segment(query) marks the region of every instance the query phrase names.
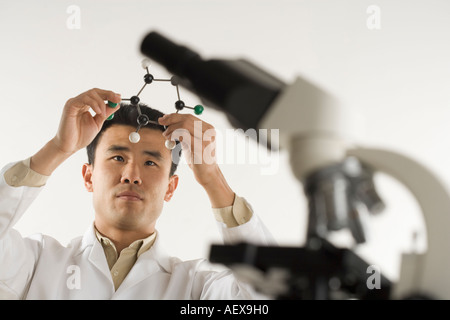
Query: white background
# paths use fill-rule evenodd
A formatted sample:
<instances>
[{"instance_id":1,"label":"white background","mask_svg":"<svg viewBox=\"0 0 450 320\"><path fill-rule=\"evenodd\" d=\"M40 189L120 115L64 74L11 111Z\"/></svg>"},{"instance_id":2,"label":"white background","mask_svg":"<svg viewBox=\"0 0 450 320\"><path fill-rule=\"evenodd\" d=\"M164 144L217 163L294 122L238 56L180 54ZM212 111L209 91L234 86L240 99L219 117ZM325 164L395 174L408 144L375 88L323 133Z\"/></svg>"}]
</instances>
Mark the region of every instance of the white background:
<instances>
[{"instance_id":1,"label":"white background","mask_svg":"<svg viewBox=\"0 0 450 320\"><path fill-rule=\"evenodd\" d=\"M91 1L32 1L0 0L0 94L1 98L0 139L1 161L2 165L29 157L55 135L64 103L70 98L93 87L115 90L125 97L135 94L143 84L139 46L146 33L155 29L177 42L191 47L205 58L248 59L289 84L299 75L311 79L341 99L360 116L358 143L393 150L416 159L437 174L446 184L450 183L449 154L450 84L450 3L446 1L368 1L364 0L344 1L229 0ZM302 187L291 174L287 155L281 151L277 174L262 175L263 164L223 164L222 169L232 188L248 200L281 245L303 245L306 226L307 209ZM83 233L94 217L90 195L84 188L80 169L86 160L85 150L81 150L56 170L43 191L15 227L25 236L38 231L51 235L63 243ZM388 207L382 215L371 218L371 240L355 249L371 263L379 265L382 271L393 280L398 276L399 254L412 248L412 231L420 231L420 241L424 242L424 230L417 204L406 189L391 177L379 174L376 178L378 189ZM196 183L188 167L184 163L178 170L181 180L175 196L165 207L157 227L166 239L166 248L182 260L209 256L209 247L219 239L206 194ZM141 97L144 102L166 113L174 111L175 92L173 86L155 85L145 90ZM224 114L207 107L201 117L222 132L232 129ZM366 11L371 4L381 9L381 29L371 30L366 26L370 15ZM67 9L71 4L80 7L80 29L68 29L67 20L72 21ZM181 94L186 104L195 105L201 101L182 87ZM161 67L153 63L152 74L162 78L171 76ZM249 145L249 150L256 152L256 145Z\"/></svg>"}]
</instances>

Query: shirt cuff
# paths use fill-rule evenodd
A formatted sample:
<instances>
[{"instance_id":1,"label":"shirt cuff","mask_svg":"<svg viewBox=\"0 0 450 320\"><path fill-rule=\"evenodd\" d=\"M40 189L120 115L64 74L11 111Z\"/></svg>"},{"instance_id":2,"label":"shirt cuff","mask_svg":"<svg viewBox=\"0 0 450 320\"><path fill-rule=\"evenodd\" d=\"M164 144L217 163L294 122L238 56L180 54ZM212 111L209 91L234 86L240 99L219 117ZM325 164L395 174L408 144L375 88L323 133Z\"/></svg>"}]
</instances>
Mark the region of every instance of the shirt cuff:
<instances>
[{"instance_id":1,"label":"shirt cuff","mask_svg":"<svg viewBox=\"0 0 450 320\"><path fill-rule=\"evenodd\" d=\"M230 206L221 208L212 208L214 216L217 221L225 224L229 228L238 226L247 223L251 218L253 214L253 210L248 202L243 198L235 195L234 203Z\"/></svg>"},{"instance_id":2,"label":"shirt cuff","mask_svg":"<svg viewBox=\"0 0 450 320\"><path fill-rule=\"evenodd\" d=\"M18 162L4 173L4 178L7 184L13 187L19 187L23 186L32 187L40 187L46 184L49 177L38 173L31 169L30 166L31 157L19 162Z\"/></svg>"}]
</instances>

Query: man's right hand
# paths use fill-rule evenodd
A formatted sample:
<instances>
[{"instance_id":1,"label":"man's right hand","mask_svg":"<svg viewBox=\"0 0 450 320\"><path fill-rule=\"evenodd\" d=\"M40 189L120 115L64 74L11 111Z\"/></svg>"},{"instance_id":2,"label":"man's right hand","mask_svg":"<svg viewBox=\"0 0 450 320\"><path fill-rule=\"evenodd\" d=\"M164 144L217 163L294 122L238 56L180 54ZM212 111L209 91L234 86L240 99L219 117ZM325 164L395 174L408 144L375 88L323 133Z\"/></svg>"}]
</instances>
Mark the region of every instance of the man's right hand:
<instances>
[{"instance_id":1,"label":"man's right hand","mask_svg":"<svg viewBox=\"0 0 450 320\"><path fill-rule=\"evenodd\" d=\"M30 165L31 169L43 175L50 175L60 164L77 151L85 147L93 140L100 130L104 122L109 116L120 108L120 95L111 91L94 88L83 93L67 101L64 107L57 134L41 149L36 154L31 157ZM106 100L119 104L114 108L109 107L105 102ZM91 115L90 108L94 111L95 115Z\"/></svg>"},{"instance_id":2,"label":"man's right hand","mask_svg":"<svg viewBox=\"0 0 450 320\"><path fill-rule=\"evenodd\" d=\"M68 154L72 154L88 145L93 140L100 130L105 120L120 107L121 96L111 91L94 88L68 100L65 104L57 134L54 139L54 142L61 151ZM119 104L116 108L109 107L105 102L107 100ZM89 112L90 108L95 112L94 116Z\"/></svg>"}]
</instances>

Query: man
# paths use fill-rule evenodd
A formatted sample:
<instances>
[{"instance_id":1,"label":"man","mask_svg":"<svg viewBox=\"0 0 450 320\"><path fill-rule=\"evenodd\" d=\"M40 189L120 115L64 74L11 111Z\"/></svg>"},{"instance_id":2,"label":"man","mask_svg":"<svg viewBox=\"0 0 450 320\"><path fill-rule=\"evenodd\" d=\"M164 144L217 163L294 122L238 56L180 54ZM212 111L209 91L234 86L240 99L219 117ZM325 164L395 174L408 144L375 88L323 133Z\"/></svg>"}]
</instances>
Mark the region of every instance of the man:
<instances>
[{"instance_id":1,"label":"man","mask_svg":"<svg viewBox=\"0 0 450 320\"><path fill-rule=\"evenodd\" d=\"M252 299L255 293L248 285L237 280L230 271L214 271L204 259L185 261L169 256L162 250L155 224L163 208L164 201L170 201L177 187L179 177L175 174L176 164L172 160L174 152L165 147L165 141L173 139L180 133L184 153L198 183L205 189L225 242L249 241L261 244L272 243L272 238L246 201L233 192L215 161L193 161L199 152L214 149L214 139L204 140L194 134L195 122L201 120L189 114L172 114L163 116L155 110L142 107L151 120L158 121L160 125L150 124L139 129L141 140L137 143L130 143L129 134L136 130L136 107L121 105L111 109L104 101L120 104L120 95L108 90L92 89L66 101L57 134L35 154L26 160L9 164L0 171L0 297L12 299ZM84 147L88 150L89 163L83 165L82 172L86 190L93 193L94 222L83 236L75 239L66 247L45 234L22 238L13 226L45 185L46 180L62 162ZM212 125L202 122L202 131L214 132ZM200 142L201 150L195 150L194 145ZM215 152L209 152L213 160ZM113 113L115 118L107 120Z\"/></svg>"}]
</instances>

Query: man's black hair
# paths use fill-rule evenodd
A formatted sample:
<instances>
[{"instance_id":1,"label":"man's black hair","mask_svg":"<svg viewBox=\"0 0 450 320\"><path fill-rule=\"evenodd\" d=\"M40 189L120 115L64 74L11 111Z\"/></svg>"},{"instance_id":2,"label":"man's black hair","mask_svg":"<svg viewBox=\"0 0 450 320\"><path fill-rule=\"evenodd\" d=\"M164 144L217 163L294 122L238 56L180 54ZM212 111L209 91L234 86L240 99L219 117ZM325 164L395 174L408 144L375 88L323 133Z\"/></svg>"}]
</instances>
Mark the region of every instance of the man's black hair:
<instances>
[{"instance_id":1,"label":"man's black hair","mask_svg":"<svg viewBox=\"0 0 450 320\"><path fill-rule=\"evenodd\" d=\"M101 129L97 135L90 144L86 147L89 164L94 164L95 158L95 152L99 141L104 131L114 125L125 125L135 127L139 124L137 123L138 111L136 106L129 104L121 103L119 110L114 113L113 119L104 121ZM165 114L144 104L140 103L139 105L142 113L148 116L149 120L156 121ZM176 146L172 151L172 163L170 171L170 177L175 173L181 154L181 146L178 141ZM161 125L157 125L150 122L143 128L147 128L159 130L164 133L165 127Z\"/></svg>"}]
</instances>

